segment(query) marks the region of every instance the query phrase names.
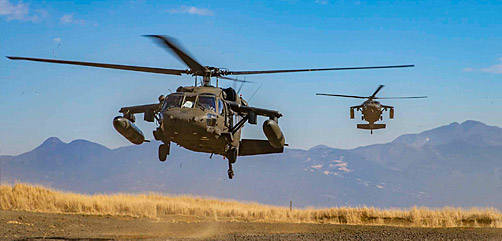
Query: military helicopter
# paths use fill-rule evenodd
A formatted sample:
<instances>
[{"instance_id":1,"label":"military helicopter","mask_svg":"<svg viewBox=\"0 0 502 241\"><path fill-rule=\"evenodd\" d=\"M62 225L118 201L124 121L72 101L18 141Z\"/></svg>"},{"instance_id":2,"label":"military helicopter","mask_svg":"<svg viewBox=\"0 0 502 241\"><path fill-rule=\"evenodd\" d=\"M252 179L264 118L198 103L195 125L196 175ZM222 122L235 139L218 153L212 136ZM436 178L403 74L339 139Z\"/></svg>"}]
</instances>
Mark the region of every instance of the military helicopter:
<instances>
[{"instance_id":1,"label":"military helicopter","mask_svg":"<svg viewBox=\"0 0 502 241\"><path fill-rule=\"evenodd\" d=\"M185 51L170 37L158 35L146 35L155 40L177 57L189 67L184 70L100 63L24 57L6 57L12 60L21 60L76 65L134 71L171 75L192 75L195 79L195 86L180 86L175 92L166 96L160 95L158 103L137 106L123 107L119 112L123 114L114 118L113 123L114 128L123 136L132 143L137 145L147 142L141 130L135 124L135 114L143 113L145 122L156 122L157 128L153 133L154 139L163 142L159 147L158 153L160 161L165 161L170 152L171 141L192 151L221 155L227 158L229 166L228 176L231 180L234 175L232 164L236 162L237 156L257 155L275 153L282 153L285 145L285 138L278 124L278 119L283 116L279 111L260 108L251 106L232 88L219 88L218 83L219 79L229 80L244 83L248 81L227 77L229 75L244 75L301 72L340 70L377 69L414 67L413 65L329 68L249 71L231 71L227 69L208 66L203 66ZM263 131L268 140L241 139L241 130L246 122L253 125L257 125L257 116L269 117L263 124ZM202 85L197 87L198 77L202 77ZM216 78L216 86L211 86L211 78Z\"/></svg>"},{"instance_id":2,"label":"military helicopter","mask_svg":"<svg viewBox=\"0 0 502 241\"><path fill-rule=\"evenodd\" d=\"M355 120L355 110L362 112L362 121L366 120L370 124L357 124L357 129L365 129L370 130L371 134L373 134L373 130L386 128L386 124L375 124L376 121L383 120L382 112L389 110L389 118L392 119L394 118L394 107L392 106L383 105L379 102L374 100L379 99L406 99L427 98L427 96L407 97L376 97L376 95L385 85L379 85L379 86L372 95L368 97L362 96L343 95L333 94L329 94L317 93L316 95L330 96L352 98L367 99L363 104L356 106L350 107L350 118Z\"/></svg>"}]
</instances>

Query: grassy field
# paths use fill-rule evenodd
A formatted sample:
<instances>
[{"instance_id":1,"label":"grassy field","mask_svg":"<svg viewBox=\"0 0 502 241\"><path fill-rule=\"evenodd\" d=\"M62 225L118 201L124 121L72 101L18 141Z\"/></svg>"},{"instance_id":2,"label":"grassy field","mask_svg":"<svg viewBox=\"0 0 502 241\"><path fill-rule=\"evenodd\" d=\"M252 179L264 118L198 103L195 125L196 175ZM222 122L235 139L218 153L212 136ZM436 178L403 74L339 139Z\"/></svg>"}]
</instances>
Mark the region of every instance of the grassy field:
<instances>
[{"instance_id":1,"label":"grassy field","mask_svg":"<svg viewBox=\"0 0 502 241\"><path fill-rule=\"evenodd\" d=\"M449 207L438 209L432 209L420 207L413 207L409 209L381 209L370 207L337 207L321 209L310 208L289 210L289 208L249 202L242 202L230 200L221 200L192 196L171 196L152 193L146 194L124 194L88 195L65 192L30 184L0 185L0 210L15 210L56 213L125 216L157 218L166 215L177 215L212 218L216 220L251 222L278 222L348 224L408 226L419 227L502 227L502 213L495 208L478 208L464 209Z\"/></svg>"}]
</instances>

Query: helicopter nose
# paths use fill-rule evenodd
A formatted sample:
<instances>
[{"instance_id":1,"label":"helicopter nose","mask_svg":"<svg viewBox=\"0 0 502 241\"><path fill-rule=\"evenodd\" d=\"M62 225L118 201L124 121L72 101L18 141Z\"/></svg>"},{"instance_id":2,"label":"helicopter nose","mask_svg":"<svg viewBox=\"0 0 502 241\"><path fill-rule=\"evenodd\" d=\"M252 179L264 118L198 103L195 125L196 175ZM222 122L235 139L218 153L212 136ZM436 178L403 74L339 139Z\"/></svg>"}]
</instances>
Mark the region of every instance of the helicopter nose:
<instances>
[{"instance_id":1,"label":"helicopter nose","mask_svg":"<svg viewBox=\"0 0 502 241\"><path fill-rule=\"evenodd\" d=\"M164 121L165 128L177 129L177 132L184 131L195 131L191 129L198 128L204 128L205 130L205 125L204 121L205 121L203 113L197 113L194 111L188 111L184 112L178 111L173 111L164 113L164 118L163 123Z\"/></svg>"},{"instance_id":2,"label":"helicopter nose","mask_svg":"<svg viewBox=\"0 0 502 241\"><path fill-rule=\"evenodd\" d=\"M194 124L200 122L204 118L202 117L197 116L179 115L181 116L174 115L170 115L164 120L167 122L181 124L185 123Z\"/></svg>"}]
</instances>

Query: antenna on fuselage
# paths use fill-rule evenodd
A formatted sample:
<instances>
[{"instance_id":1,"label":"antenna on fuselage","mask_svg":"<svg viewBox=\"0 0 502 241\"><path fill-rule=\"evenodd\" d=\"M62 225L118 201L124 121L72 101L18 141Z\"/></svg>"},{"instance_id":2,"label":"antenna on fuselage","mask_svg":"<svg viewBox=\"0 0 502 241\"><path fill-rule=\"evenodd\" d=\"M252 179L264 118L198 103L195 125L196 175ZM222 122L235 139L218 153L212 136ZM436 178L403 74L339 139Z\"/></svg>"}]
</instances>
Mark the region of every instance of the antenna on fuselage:
<instances>
[{"instance_id":1,"label":"antenna on fuselage","mask_svg":"<svg viewBox=\"0 0 502 241\"><path fill-rule=\"evenodd\" d=\"M248 100L248 103L250 103L253 98L260 89L262 86L262 84L260 84L260 85L251 96Z\"/></svg>"}]
</instances>

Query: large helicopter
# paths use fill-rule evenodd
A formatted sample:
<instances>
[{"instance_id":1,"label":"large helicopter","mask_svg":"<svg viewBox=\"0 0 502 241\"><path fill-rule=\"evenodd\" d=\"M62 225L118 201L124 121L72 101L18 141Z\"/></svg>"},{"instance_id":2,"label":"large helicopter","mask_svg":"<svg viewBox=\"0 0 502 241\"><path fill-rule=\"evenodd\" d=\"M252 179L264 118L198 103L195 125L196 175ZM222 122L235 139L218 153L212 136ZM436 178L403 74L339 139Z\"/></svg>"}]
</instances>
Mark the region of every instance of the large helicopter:
<instances>
[{"instance_id":1,"label":"large helicopter","mask_svg":"<svg viewBox=\"0 0 502 241\"><path fill-rule=\"evenodd\" d=\"M376 124L376 122L383 119L382 115L383 111L389 111L389 120L394 118L394 106L383 105L379 102L374 100L379 99L406 99L427 98L427 96L405 97L376 97L377 93L385 86L380 84L379 86L372 95L367 97L363 96L343 95L333 94L329 94L317 93L316 95L330 96L352 98L367 99L363 104L356 106L350 107L350 118L355 120L355 110L361 111L362 115L361 118L364 122L365 119L369 124L357 124L357 129L365 129L370 130L371 134L373 134L373 130L378 129L382 129L386 128L386 125L380 123Z\"/></svg>"},{"instance_id":2,"label":"large helicopter","mask_svg":"<svg viewBox=\"0 0 502 241\"><path fill-rule=\"evenodd\" d=\"M120 108L119 112L123 114L114 118L113 125L118 132L132 143L138 145L147 141L139 128L134 125L136 114L144 113L144 121L157 123L157 128L153 133L154 139L163 142L159 147L158 153L160 161L165 161L169 155L171 142L193 151L221 155L227 158L229 166L228 176L231 180L234 175L232 164L236 162L238 156L256 155L274 153L282 153L285 145L285 138L278 124L278 119L283 116L279 111L260 108L250 106L233 88L220 88L218 84L219 78L244 83L245 80L227 77L229 75L244 75L339 70L376 69L413 67L414 65L330 68L252 71L231 71L227 69L201 65L169 37L157 35L148 35L176 56L189 67L185 70L147 67L100 63L21 57L6 57L12 60L21 60L87 66L180 76L184 74L195 76L195 86L179 87L175 92L166 96L160 95L158 103ZM241 139L241 130L246 122L253 125L257 125L257 116L264 116L269 118L263 124L263 131L268 140ZM202 86L197 86L198 77L202 77ZM211 86L211 78L216 78L216 86Z\"/></svg>"}]
</instances>

